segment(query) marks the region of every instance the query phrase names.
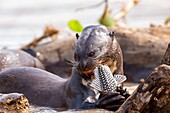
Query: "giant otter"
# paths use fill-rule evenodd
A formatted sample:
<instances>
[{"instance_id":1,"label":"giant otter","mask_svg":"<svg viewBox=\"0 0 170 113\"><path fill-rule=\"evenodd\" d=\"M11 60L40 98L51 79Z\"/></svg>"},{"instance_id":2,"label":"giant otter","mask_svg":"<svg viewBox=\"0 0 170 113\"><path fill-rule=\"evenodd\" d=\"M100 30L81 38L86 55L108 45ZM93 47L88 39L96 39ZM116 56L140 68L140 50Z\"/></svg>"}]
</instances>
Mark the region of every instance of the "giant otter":
<instances>
[{"instance_id":1,"label":"giant otter","mask_svg":"<svg viewBox=\"0 0 170 113\"><path fill-rule=\"evenodd\" d=\"M75 54L74 52L75 60L75 65L79 71L87 75L92 73L97 64L101 64L109 66L111 70L114 74L123 74L123 63L122 52L120 47L115 37L114 36L114 32L110 30L103 26L99 26L101 25L97 26L89 26L84 29L80 37L77 35L78 40L75 46Z\"/></svg>"},{"instance_id":2,"label":"giant otter","mask_svg":"<svg viewBox=\"0 0 170 113\"><path fill-rule=\"evenodd\" d=\"M72 73L70 78L66 80L55 75L40 69L28 67L13 68L0 72L0 93L6 93L17 92L22 93L28 98L31 104L43 106L48 106L58 108L74 109L89 108L103 108L111 110L115 110L124 102L127 95L126 90L120 89L113 93L109 92L108 93L102 92L101 96L97 102L93 103L86 103L84 100L90 95L95 95L92 89L86 85L86 82L92 79L94 67L101 63L110 67L113 73L118 74L116 73L123 74L122 61L122 56L120 47L113 35L114 35L112 31L101 25L95 26L89 26L84 29L77 42L75 48L75 61L74 65L72 69Z\"/></svg>"},{"instance_id":3,"label":"giant otter","mask_svg":"<svg viewBox=\"0 0 170 113\"><path fill-rule=\"evenodd\" d=\"M44 69L44 66L43 65L37 58L33 57L29 54L21 50L0 50L0 71L10 68L15 67L24 67L22 66L30 67L34 67Z\"/></svg>"}]
</instances>

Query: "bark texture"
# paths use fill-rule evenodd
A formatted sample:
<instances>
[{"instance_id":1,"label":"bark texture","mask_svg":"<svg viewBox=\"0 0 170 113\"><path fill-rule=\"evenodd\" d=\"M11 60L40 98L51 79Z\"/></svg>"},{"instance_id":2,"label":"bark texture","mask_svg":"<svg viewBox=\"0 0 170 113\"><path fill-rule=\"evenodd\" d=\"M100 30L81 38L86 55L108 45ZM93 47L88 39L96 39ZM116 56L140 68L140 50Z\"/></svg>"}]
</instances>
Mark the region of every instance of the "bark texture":
<instances>
[{"instance_id":1,"label":"bark texture","mask_svg":"<svg viewBox=\"0 0 170 113\"><path fill-rule=\"evenodd\" d=\"M149 76L144 83L140 84L138 88L135 91L125 102L119 109L117 112L120 113L169 113L170 111L170 64L170 43L162 61L162 65L161 65L152 72Z\"/></svg>"},{"instance_id":2,"label":"bark texture","mask_svg":"<svg viewBox=\"0 0 170 113\"><path fill-rule=\"evenodd\" d=\"M27 99L23 94L15 93L11 93L7 94L0 94L0 113L29 113L29 104Z\"/></svg>"}]
</instances>

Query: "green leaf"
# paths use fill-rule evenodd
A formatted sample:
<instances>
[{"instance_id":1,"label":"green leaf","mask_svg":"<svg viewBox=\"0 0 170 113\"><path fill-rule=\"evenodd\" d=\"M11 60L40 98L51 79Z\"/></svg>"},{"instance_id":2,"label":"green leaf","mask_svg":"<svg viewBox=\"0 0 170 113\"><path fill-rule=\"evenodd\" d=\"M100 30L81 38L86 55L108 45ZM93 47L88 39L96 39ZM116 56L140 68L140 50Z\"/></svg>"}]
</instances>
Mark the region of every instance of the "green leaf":
<instances>
[{"instance_id":1,"label":"green leaf","mask_svg":"<svg viewBox=\"0 0 170 113\"><path fill-rule=\"evenodd\" d=\"M84 28L83 27L78 20L70 20L68 23L68 27L73 31L78 32L82 32L82 31Z\"/></svg>"}]
</instances>

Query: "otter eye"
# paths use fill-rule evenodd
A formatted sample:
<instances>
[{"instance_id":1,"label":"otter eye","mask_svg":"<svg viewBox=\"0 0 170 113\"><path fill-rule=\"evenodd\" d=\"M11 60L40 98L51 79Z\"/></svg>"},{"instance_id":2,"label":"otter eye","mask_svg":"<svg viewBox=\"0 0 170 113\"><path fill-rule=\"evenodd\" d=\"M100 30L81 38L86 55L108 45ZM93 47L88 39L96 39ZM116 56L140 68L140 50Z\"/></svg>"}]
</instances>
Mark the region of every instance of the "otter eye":
<instances>
[{"instance_id":1,"label":"otter eye","mask_svg":"<svg viewBox=\"0 0 170 113\"><path fill-rule=\"evenodd\" d=\"M74 57L75 61L79 61L79 56L76 54L74 54Z\"/></svg>"},{"instance_id":2,"label":"otter eye","mask_svg":"<svg viewBox=\"0 0 170 113\"><path fill-rule=\"evenodd\" d=\"M91 52L87 55L90 57L93 57L95 54L95 52Z\"/></svg>"}]
</instances>

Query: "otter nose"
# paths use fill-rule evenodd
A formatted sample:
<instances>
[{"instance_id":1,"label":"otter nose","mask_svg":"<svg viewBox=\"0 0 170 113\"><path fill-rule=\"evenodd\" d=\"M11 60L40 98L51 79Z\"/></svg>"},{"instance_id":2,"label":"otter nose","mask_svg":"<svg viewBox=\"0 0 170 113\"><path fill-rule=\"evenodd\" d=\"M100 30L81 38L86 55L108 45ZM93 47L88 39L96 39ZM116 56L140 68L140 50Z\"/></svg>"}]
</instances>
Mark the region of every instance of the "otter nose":
<instances>
[{"instance_id":1,"label":"otter nose","mask_svg":"<svg viewBox=\"0 0 170 113\"><path fill-rule=\"evenodd\" d=\"M87 62L85 60L81 60L79 63L78 67L77 67L79 71L87 71L88 69Z\"/></svg>"}]
</instances>

